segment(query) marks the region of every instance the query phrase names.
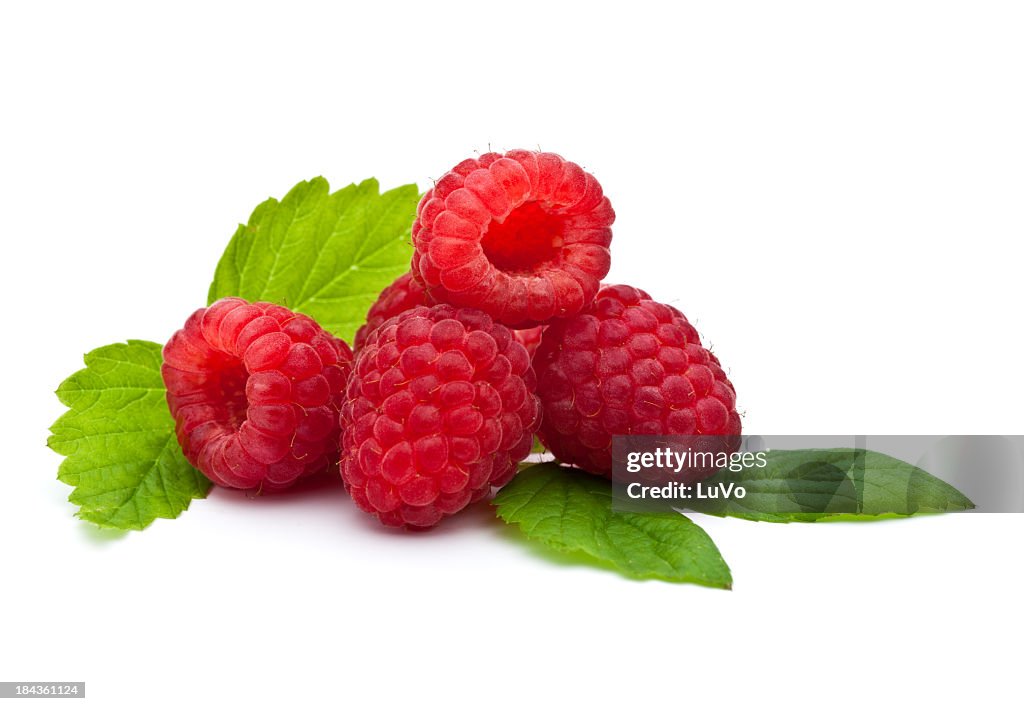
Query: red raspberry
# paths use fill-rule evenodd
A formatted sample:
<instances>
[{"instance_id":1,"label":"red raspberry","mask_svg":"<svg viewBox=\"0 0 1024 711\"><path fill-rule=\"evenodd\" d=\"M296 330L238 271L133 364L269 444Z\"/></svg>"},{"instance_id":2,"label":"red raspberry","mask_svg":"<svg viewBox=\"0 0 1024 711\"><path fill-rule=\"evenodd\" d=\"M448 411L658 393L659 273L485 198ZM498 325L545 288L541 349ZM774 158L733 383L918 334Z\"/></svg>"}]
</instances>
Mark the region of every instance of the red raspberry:
<instances>
[{"instance_id":1,"label":"red raspberry","mask_svg":"<svg viewBox=\"0 0 1024 711\"><path fill-rule=\"evenodd\" d=\"M423 288L413 277L412 273L408 272L398 278L381 292L378 298L370 308L367 314L367 322L357 331L353 344L353 349L358 352L371 332L388 319L416 306L433 304ZM513 338L526 348L531 357L539 345L543 327L538 327L512 331Z\"/></svg>"},{"instance_id":2,"label":"red raspberry","mask_svg":"<svg viewBox=\"0 0 1024 711\"><path fill-rule=\"evenodd\" d=\"M334 460L339 429L338 414L353 358L347 344L327 333L309 317L269 303L251 303L239 298L226 298L195 312L164 346L162 373L170 409L177 423L177 437L188 460L217 485L239 488L259 487L266 492L286 488L302 476L326 470Z\"/></svg>"},{"instance_id":3,"label":"red raspberry","mask_svg":"<svg viewBox=\"0 0 1024 711\"><path fill-rule=\"evenodd\" d=\"M371 306L367 314L366 323L358 329L353 342L353 350L357 352L361 349L368 336L385 321L407 310L417 306L428 305L427 295L422 285L415 281L411 272L407 272L398 278L391 284L383 289L377 299Z\"/></svg>"},{"instance_id":4,"label":"red raspberry","mask_svg":"<svg viewBox=\"0 0 1024 711\"><path fill-rule=\"evenodd\" d=\"M604 476L611 473L611 435L618 434L739 435L742 426L735 408L735 392L715 356L702 346L696 331L679 310L652 300L644 291L627 286L604 286L591 306L577 316L549 325L534 360L544 414L539 437L558 459Z\"/></svg>"},{"instance_id":5,"label":"red raspberry","mask_svg":"<svg viewBox=\"0 0 1024 711\"><path fill-rule=\"evenodd\" d=\"M479 308L501 323L515 327L543 324L555 317L569 317L584 308L593 298L610 266L609 246L614 213L597 180L575 164L551 153L516 150L503 154L491 153L461 162L423 195L412 230L415 252L412 263L413 272L435 301Z\"/></svg>"},{"instance_id":6,"label":"red raspberry","mask_svg":"<svg viewBox=\"0 0 1024 711\"><path fill-rule=\"evenodd\" d=\"M377 515L385 525L428 527L488 494L492 486L502 486L516 473L516 463L528 455L539 416L535 376L525 349L513 340L509 331L478 310L442 305L410 309L391 319L370 334L357 356L341 415L341 475L351 495L360 508Z\"/></svg>"}]
</instances>

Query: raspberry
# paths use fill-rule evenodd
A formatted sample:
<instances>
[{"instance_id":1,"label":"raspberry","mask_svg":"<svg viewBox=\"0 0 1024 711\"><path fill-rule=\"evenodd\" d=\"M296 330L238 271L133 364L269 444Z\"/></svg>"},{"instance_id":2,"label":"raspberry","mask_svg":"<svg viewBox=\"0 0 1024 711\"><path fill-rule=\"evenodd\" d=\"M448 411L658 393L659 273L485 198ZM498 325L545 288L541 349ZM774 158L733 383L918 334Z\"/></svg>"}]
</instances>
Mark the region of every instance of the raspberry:
<instances>
[{"instance_id":1,"label":"raspberry","mask_svg":"<svg viewBox=\"0 0 1024 711\"><path fill-rule=\"evenodd\" d=\"M324 331L313 319L270 303L251 303L239 298L226 298L195 312L164 346L162 374L179 441L188 460L214 482L222 486L272 491L286 488L302 476L328 470L337 451L338 418L345 382L351 370L352 356L347 344Z\"/></svg>"},{"instance_id":2,"label":"raspberry","mask_svg":"<svg viewBox=\"0 0 1024 711\"><path fill-rule=\"evenodd\" d=\"M543 324L555 317L570 317L585 307L593 298L610 266L609 248L615 214L596 179L575 164L551 153L516 150L503 154L491 153L458 164L425 193L418 207L412 233L415 250L412 263L413 272L435 301L479 308L507 326L522 327Z\"/></svg>"},{"instance_id":3,"label":"raspberry","mask_svg":"<svg viewBox=\"0 0 1024 711\"><path fill-rule=\"evenodd\" d=\"M353 342L353 350L358 352L372 331L385 321L411 308L428 304L427 295L422 286L414 280L411 272L407 272L398 278L391 284L383 289L377 299L371 306L367 314L366 323L358 329Z\"/></svg>"},{"instance_id":4,"label":"raspberry","mask_svg":"<svg viewBox=\"0 0 1024 711\"><path fill-rule=\"evenodd\" d=\"M580 314L547 327L534 361L544 416L538 437L560 460L606 476L611 474L611 436L617 434L739 435L742 426L735 408L735 392L715 356L702 346L696 331L679 310L652 300L644 291L627 286L604 286L591 306Z\"/></svg>"},{"instance_id":5,"label":"raspberry","mask_svg":"<svg viewBox=\"0 0 1024 711\"><path fill-rule=\"evenodd\" d=\"M504 485L516 472L516 464L529 453L539 417L535 376L525 349L511 338L509 330L478 310L440 305L416 307L390 319L370 334L357 355L341 414L341 475L353 499L362 509L375 514L386 525L425 528L487 495L491 487Z\"/></svg>"},{"instance_id":6,"label":"raspberry","mask_svg":"<svg viewBox=\"0 0 1024 711\"><path fill-rule=\"evenodd\" d=\"M429 305L433 303L421 285L413 279L413 274L409 272L399 277L390 285L384 289L367 313L367 322L357 331L353 344L353 349L358 352L371 332L388 319L416 306ZM543 328L539 327L512 331L513 338L526 348L531 357L539 345Z\"/></svg>"}]
</instances>

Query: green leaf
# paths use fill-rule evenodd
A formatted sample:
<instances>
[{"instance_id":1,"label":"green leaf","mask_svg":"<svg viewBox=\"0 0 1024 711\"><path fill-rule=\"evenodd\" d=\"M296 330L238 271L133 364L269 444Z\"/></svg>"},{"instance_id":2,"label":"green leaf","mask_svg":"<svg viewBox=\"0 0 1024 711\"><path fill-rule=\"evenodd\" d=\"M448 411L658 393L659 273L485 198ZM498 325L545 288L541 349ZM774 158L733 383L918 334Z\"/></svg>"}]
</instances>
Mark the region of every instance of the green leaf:
<instances>
[{"instance_id":1,"label":"green leaf","mask_svg":"<svg viewBox=\"0 0 1024 711\"><path fill-rule=\"evenodd\" d=\"M731 574L714 543L704 530L683 515L674 512L645 514L613 512L611 484L607 480L553 463L543 463L525 469L509 484L500 491L494 500L498 516L508 523L517 523L526 536L564 552L581 552L594 559L610 564L628 576L638 578L655 578L673 582L691 582L718 588L731 588Z\"/></svg>"},{"instance_id":2,"label":"green leaf","mask_svg":"<svg viewBox=\"0 0 1024 711\"><path fill-rule=\"evenodd\" d=\"M930 513L961 511L974 508L974 504L954 487L913 465L881 453L860 449L809 449L805 450L775 450L767 453L765 467L750 466L736 472L722 470L703 484L704 489L730 483L744 488L747 494L742 498L732 496L726 499L689 499L686 506L701 512L721 516L732 516L750 520L774 522L837 520L866 520Z\"/></svg>"},{"instance_id":3,"label":"green leaf","mask_svg":"<svg viewBox=\"0 0 1024 711\"><path fill-rule=\"evenodd\" d=\"M272 302L309 315L330 332L350 342L381 290L409 269L412 252L410 230L419 197L416 185L405 185L381 194L375 178L330 193L327 180L320 177L297 184L282 200L268 199L256 208L246 225L240 225L220 260L209 292L209 304L227 295Z\"/></svg>"},{"instance_id":4,"label":"green leaf","mask_svg":"<svg viewBox=\"0 0 1024 711\"><path fill-rule=\"evenodd\" d=\"M146 341L132 340L97 348L84 356L86 367L63 381L55 394L70 409L53 424L47 446L66 457L59 468L58 480L75 487L68 500L80 506L78 517L106 527L121 529L143 529L156 518L175 518L188 507L191 500L204 497L211 483L187 462L175 437L175 425L167 406L161 374L161 345Z\"/></svg>"}]
</instances>

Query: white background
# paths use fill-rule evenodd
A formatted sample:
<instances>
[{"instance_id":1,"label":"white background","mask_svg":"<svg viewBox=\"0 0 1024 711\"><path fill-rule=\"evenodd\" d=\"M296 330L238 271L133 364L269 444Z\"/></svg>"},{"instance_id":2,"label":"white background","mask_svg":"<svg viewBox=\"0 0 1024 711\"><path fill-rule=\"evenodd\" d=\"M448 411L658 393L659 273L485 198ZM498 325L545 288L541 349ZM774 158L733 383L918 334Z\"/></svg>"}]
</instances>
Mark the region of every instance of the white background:
<instances>
[{"instance_id":1,"label":"white background","mask_svg":"<svg viewBox=\"0 0 1024 711\"><path fill-rule=\"evenodd\" d=\"M0 12L0 179L3 307L0 680L85 680L89 697L74 708L190 707L367 708L535 708L631 706L891 708L929 703L1004 708L1019 704L1023 516L957 515L863 525L775 525L701 518L734 570L733 592L626 579L540 553L478 506L424 536L385 531L335 489L257 500L223 490L141 533L115 537L76 520L44 438L62 409L52 392L92 347L129 338L164 341L204 299L215 262L234 229L257 203L319 173L337 186L375 174L386 188L413 181L423 187L473 151L541 146L582 164L601 180L617 211L611 279L639 285L688 314L732 373L748 433L1021 434L1020 240L1024 234L1024 19L1019 3L888 2L484 4L168 4L163 11L135 3L10 3Z\"/></svg>"}]
</instances>

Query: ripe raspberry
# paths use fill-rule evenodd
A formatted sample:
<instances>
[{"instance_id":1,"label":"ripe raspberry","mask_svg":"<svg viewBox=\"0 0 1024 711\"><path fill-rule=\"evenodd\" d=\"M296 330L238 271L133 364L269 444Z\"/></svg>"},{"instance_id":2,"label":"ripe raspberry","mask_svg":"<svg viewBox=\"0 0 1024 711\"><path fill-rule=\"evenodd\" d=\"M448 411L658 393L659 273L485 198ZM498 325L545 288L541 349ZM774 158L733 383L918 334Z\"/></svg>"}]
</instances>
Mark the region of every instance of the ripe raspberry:
<instances>
[{"instance_id":1,"label":"ripe raspberry","mask_svg":"<svg viewBox=\"0 0 1024 711\"><path fill-rule=\"evenodd\" d=\"M421 285L414 280L411 272L407 272L398 278L391 284L383 289L377 299L371 306L367 314L366 323L358 329L353 342L353 350L358 352L372 331L385 321L411 308L428 304L427 294Z\"/></svg>"},{"instance_id":2,"label":"ripe raspberry","mask_svg":"<svg viewBox=\"0 0 1024 711\"><path fill-rule=\"evenodd\" d=\"M327 333L313 319L273 304L248 302L239 298L226 298L195 312L164 346L162 373L170 409L177 423L177 437L188 460L217 485L239 488L259 487L266 492L285 488L302 476L326 470L335 460L338 434L338 414L353 358L347 344Z\"/></svg>"},{"instance_id":3,"label":"ripe raspberry","mask_svg":"<svg viewBox=\"0 0 1024 711\"><path fill-rule=\"evenodd\" d=\"M388 319L416 306L429 305L433 303L421 285L413 279L412 273L408 272L398 278L381 292L378 298L370 308L367 314L367 322L357 331L353 344L354 351L358 352L371 332ZM543 327L538 327L512 331L513 338L526 348L531 357L539 345Z\"/></svg>"},{"instance_id":4,"label":"ripe raspberry","mask_svg":"<svg viewBox=\"0 0 1024 711\"><path fill-rule=\"evenodd\" d=\"M644 291L627 286L604 286L591 306L576 316L548 326L534 360L544 414L538 437L560 460L606 476L611 474L611 435L620 434L739 435L742 426L735 408L735 392L715 356L702 346L697 333L685 317L673 307L653 301Z\"/></svg>"},{"instance_id":5,"label":"ripe raspberry","mask_svg":"<svg viewBox=\"0 0 1024 711\"><path fill-rule=\"evenodd\" d=\"M529 453L539 417L539 404L535 395L536 379L524 347L512 340L509 330L478 310L442 305L410 309L391 319L370 334L357 356L341 415L341 475L351 495L361 508L376 515L385 525L428 527L488 494L491 486L503 486L516 472L516 463Z\"/></svg>"},{"instance_id":6,"label":"ripe raspberry","mask_svg":"<svg viewBox=\"0 0 1024 711\"><path fill-rule=\"evenodd\" d=\"M591 302L610 266L609 246L614 213L597 180L574 163L568 162L555 154L516 150L503 154L491 153L461 162L446 174L422 197L412 229L415 252L412 263L413 272L435 301L479 308L506 325L520 327L547 323L551 318L572 316Z\"/></svg>"}]
</instances>

